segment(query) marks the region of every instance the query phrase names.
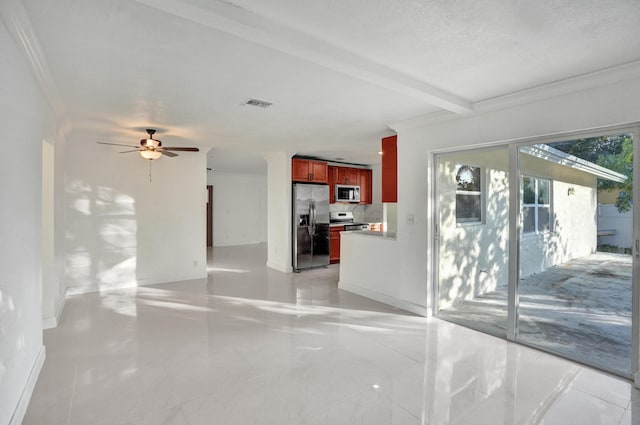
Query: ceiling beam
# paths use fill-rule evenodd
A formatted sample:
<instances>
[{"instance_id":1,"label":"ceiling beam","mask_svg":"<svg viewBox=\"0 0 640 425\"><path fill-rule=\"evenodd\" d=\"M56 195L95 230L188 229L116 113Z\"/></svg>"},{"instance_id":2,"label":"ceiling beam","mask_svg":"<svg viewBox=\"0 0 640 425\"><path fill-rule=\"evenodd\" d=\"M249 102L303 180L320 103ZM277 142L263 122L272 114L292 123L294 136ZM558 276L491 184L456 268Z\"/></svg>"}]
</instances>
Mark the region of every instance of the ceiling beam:
<instances>
[{"instance_id":1,"label":"ceiling beam","mask_svg":"<svg viewBox=\"0 0 640 425\"><path fill-rule=\"evenodd\" d=\"M137 0L138 2L173 15L234 36L308 61L332 70L452 112L462 114L472 112L473 108L470 102L453 94L428 84L414 77L362 57L354 53L304 33L268 19L231 3L214 0L206 1L206 7L193 5L183 0Z\"/></svg>"}]
</instances>

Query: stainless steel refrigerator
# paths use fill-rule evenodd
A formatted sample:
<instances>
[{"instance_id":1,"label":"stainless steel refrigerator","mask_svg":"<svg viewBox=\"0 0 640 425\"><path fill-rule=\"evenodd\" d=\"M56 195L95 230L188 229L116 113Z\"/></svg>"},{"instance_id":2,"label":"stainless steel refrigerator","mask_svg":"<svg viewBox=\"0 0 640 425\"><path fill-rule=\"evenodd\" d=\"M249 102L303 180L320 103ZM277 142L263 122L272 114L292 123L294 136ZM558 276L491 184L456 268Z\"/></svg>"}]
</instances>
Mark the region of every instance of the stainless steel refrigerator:
<instances>
[{"instance_id":1,"label":"stainless steel refrigerator","mask_svg":"<svg viewBox=\"0 0 640 425\"><path fill-rule=\"evenodd\" d=\"M329 236L329 187L324 185L293 183L293 267L294 271L315 267L325 266L329 265Z\"/></svg>"}]
</instances>

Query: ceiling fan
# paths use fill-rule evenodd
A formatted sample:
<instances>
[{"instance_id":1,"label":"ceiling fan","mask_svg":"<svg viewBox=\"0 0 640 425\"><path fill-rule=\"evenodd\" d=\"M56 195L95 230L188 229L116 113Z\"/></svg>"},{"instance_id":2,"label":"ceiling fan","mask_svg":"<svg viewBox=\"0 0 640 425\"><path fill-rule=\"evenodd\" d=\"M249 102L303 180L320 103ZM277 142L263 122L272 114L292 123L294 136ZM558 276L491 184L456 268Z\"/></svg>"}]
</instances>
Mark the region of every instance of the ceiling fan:
<instances>
[{"instance_id":1,"label":"ceiling fan","mask_svg":"<svg viewBox=\"0 0 640 425\"><path fill-rule=\"evenodd\" d=\"M152 137L156 131L155 129L145 129L148 134L148 138L142 139L140 141L140 146L103 142L96 142L100 144L129 147L134 149L119 152L122 153L139 152L142 157L149 160L154 160L159 158L163 155L170 157L179 156L173 151L199 152L199 149L195 147L163 147L161 141Z\"/></svg>"}]
</instances>

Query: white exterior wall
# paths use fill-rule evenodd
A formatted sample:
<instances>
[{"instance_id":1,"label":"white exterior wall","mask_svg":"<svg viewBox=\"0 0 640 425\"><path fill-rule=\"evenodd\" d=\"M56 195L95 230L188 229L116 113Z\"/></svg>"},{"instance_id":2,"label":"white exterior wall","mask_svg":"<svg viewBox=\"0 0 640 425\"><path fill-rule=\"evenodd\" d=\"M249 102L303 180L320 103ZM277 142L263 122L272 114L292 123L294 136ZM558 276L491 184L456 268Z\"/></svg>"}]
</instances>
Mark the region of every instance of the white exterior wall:
<instances>
[{"instance_id":1,"label":"white exterior wall","mask_svg":"<svg viewBox=\"0 0 640 425\"><path fill-rule=\"evenodd\" d=\"M439 307L444 308L461 299L470 299L487 292L494 291L498 285L507 285L509 252L508 235L509 203L508 152L505 148L498 150L494 149L478 152L467 152L450 155L440 161L438 185L439 191L440 215L439 220L440 226L438 275L441 283L439 290ZM456 221L456 190L455 169L456 163L481 167L481 188L484 193L483 206L483 219L481 223L469 223L458 225Z\"/></svg>"},{"instance_id":2,"label":"white exterior wall","mask_svg":"<svg viewBox=\"0 0 640 425\"><path fill-rule=\"evenodd\" d=\"M176 158L163 158L149 162L136 153L120 155L117 147L96 144L94 135L71 135L67 143L67 174L65 199L67 220L66 235L65 279L69 294L162 283L206 277L206 153L182 153Z\"/></svg>"},{"instance_id":3,"label":"white exterior wall","mask_svg":"<svg viewBox=\"0 0 640 425\"><path fill-rule=\"evenodd\" d=\"M0 127L0 145L5 154L0 156L0 424L17 425L21 422L44 359L44 349L42 341L42 212L41 208L42 166L42 141L55 136L53 116L34 79L25 59L11 37L4 23L0 20L0 100L0 116L2 120Z\"/></svg>"},{"instance_id":4,"label":"white exterior wall","mask_svg":"<svg viewBox=\"0 0 640 425\"><path fill-rule=\"evenodd\" d=\"M577 177L583 177L587 182L582 185L572 182L552 180L551 194L552 198L552 216L553 226L552 231L538 234L532 233L522 235L520 247L520 265L521 277L525 277L542 271L549 267L566 262L572 259L588 256L596 251L597 239L597 202L596 177L580 176L581 172L573 171ZM574 189L574 194L568 195L569 188ZM544 174L537 176L545 178ZM534 174L522 171L526 174Z\"/></svg>"},{"instance_id":5,"label":"white exterior wall","mask_svg":"<svg viewBox=\"0 0 640 425\"><path fill-rule=\"evenodd\" d=\"M440 308L446 308L459 299L471 299L508 283L509 240L508 235L509 182L508 177L508 152L506 148L449 154L443 157L439 164L440 242L438 270ZM520 250L521 278L540 272L546 268L596 252L596 176L526 155L520 155L521 172L525 175L551 180L552 212L553 228L551 232L522 234ZM464 164L481 167L484 193L483 223L456 225L455 164ZM568 195L568 188L574 189L573 195Z\"/></svg>"},{"instance_id":6,"label":"white exterior wall","mask_svg":"<svg viewBox=\"0 0 640 425\"><path fill-rule=\"evenodd\" d=\"M599 239L601 244L607 244L621 248L626 248L631 249L633 245L633 215L632 210L621 214L614 205L598 205L598 230L614 230L616 234L608 236L601 236Z\"/></svg>"},{"instance_id":7,"label":"white exterior wall","mask_svg":"<svg viewBox=\"0 0 640 425\"><path fill-rule=\"evenodd\" d=\"M262 243L267 241L267 176L246 174L213 172L208 175L208 184L213 186L213 246L219 246L240 245Z\"/></svg>"},{"instance_id":8,"label":"white exterior wall","mask_svg":"<svg viewBox=\"0 0 640 425\"><path fill-rule=\"evenodd\" d=\"M401 123L395 126L398 133L398 226L396 244L371 243L371 237L352 237L343 245L341 255L348 249L366 257L367 267L352 268L341 263L340 287L359 288L361 293L372 292L395 301L412 303L428 312L432 311L433 260L432 241L434 236L431 209L434 195L431 191L432 153L439 150L486 145L491 143L640 121L640 78L622 77L618 80L590 89L583 89L582 82L564 92L543 93L531 92L522 95L523 104L518 104L518 95L503 100L503 108L499 109L498 101L469 116L459 117L453 120L419 126ZM389 261L398 257L395 252L401 252L401 260Z\"/></svg>"}]
</instances>

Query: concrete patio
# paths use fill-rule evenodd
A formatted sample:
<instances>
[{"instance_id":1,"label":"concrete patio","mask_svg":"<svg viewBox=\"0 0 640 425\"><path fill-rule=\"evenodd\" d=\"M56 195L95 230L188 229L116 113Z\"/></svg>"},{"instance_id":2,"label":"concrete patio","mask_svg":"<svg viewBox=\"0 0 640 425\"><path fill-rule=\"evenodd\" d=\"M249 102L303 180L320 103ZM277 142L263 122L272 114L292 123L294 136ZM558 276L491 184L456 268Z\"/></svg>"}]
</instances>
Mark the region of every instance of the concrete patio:
<instances>
[{"instance_id":1,"label":"concrete patio","mask_svg":"<svg viewBox=\"0 0 640 425\"><path fill-rule=\"evenodd\" d=\"M632 259L630 255L598 252L587 257L579 258L520 280L519 339L551 351L622 373L628 374L630 370L631 346ZM507 307L507 289L506 285L493 292L487 293L472 300L459 301L451 307L439 312L439 318L453 321L494 334L506 335Z\"/></svg>"}]
</instances>

